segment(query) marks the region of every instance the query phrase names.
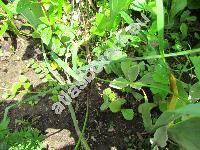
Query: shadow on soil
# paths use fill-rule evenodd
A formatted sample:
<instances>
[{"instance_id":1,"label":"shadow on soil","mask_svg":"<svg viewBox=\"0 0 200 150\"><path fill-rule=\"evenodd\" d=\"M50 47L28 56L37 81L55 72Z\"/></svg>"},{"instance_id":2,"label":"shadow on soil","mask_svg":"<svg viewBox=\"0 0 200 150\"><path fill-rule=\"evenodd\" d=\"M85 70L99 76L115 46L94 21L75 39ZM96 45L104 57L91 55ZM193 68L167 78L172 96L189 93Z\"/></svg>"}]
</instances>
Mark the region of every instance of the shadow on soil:
<instances>
[{"instance_id":1,"label":"shadow on soil","mask_svg":"<svg viewBox=\"0 0 200 150\"><path fill-rule=\"evenodd\" d=\"M133 121L125 121L120 113L114 114L108 111L101 112L99 108L102 103L102 99L100 94L105 87L101 87L101 83L96 83L94 82L86 88L73 102L73 106L75 110L80 129L81 129L85 118L86 108L86 103L88 99L89 105L89 114L86 131L85 132L85 138L88 142L91 148L97 150L108 150L112 148L110 147L115 147L119 150L123 150L128 148L128 147L136 149L149 149L149 141L144 140L147 138L148 134L145 133L143 127L141 117L135 111L135 117ZM39 129L44 136L45 134L45 142L48 148L69 150L74 148L75 140L77 143L78 138L75 132L72 120L68 111L67 108L63 111L61 115L56 115L51 109L53 103L49 95L43 97L39 97L39 101L36 105L32 106L25 104L15 109L9 111L9 116L11 120L9 126L12 131L18 130L22 127L16 124L16 120L25 120L31 123L32 127ZM15 102L9 101L0 104L0 112L3 112L6 107L14 103ZM131 106L134 110L137 110L138 104L136 103L132 103ZM40 85L32 90L38 91L39 88L46 85ZM23 99L24 100L31 95L25 95ZM1 113L0 119L2 119L2 114Z\"/></svg>"},{"instance_id":2,"label":"shadow on soil","mask_svg":"<svg viewBox=\"0 0 200 150\"><path fill-rule=\"evenodd\" d=\"M105 83L98 82L94 82L85 89L81 93L77 98L73 100L73 106L75 110L80 129L82 130L83 123L85 118L87 99L89 104L89 115L86 129L84 137L88 142L92 150L110 150L112 146L119 150L124 150L128 148L136 149L140 150L141 149L150 149L148 134L144 130L142 121L141 117L137 112L139 102L133 100L129 103L128 108L133 108L135 111L135 118L131 121L125 121L121 113L112 113L109 111L100 112L100 107L103 101L101 97L102 91L106 88ZM44 136L47 149L68 150L73 149L78 138L74 129L74 126L67 108L63 111L61 115L56 115L51 109L53 102L50 97L50 93L42 97L38 97L39 100L38 103L32 106L25 104L18 107L9 111L9 116L11 120L9 126L12 132L21 129L25 124L20 125L15 121L20 120L28 123L33 127L39 129ZM39 49L38 42L30 40L24 47L23 44L24 40L20 43L18 42L19 49L22 50L21 46L25 48L25 52L22 57L22 60L27 60L31 58L37 58L39 61L41 58L41 52ZM0 120L2 120L5 108L15 103L15 101L5 101L2 103L0 103ZM44 84L40 84L31 90L35 92L40 91L44 86L46 86L48 90L48 85ZM22 99L24 102L29 96L33 97L37 94L26 94ZM37 99L33 99L32 102L37 101ZM15 69L19 70L18 68Z\"/></svg>"}]
</instances>

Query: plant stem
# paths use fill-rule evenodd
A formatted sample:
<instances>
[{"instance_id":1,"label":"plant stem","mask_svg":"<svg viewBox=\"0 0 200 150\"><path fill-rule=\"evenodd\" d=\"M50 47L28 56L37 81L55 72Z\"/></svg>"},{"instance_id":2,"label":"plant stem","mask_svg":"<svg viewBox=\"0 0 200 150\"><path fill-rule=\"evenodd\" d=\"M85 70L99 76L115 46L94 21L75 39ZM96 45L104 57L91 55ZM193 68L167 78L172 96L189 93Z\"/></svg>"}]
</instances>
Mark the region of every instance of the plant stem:
<instances>
[{"instance_id":1,"label":"plant stem","mask_svg":"<svg viewBox=\"0 0 200 150\"><path fill-rule=\"evenodd\" d=\"M200 53L200 48L196 49L188 50L184 51L175 53L165 54L164 55L165 58L170 57L174 57L179 56L188 55L196 53ZM133 61L139 61L143 60L156 59L160 59L164 56L160 55L153 55L151 56L145 56L143 57L129 58Z\"/></svg>"},{"instance_id":2,"label":"plant stem","mask_svg":"<svg viewBox=\"0 0 200 150\"><path fill-rule=\"evenodd\" d=\"M68 108L70 112L71 116L76 132L79 137L81 136L81 132L78 126L78 121L77 123L75 112L72 105L70 104L68 107ZM46 54L44 48L44 46L41 40L43 54L45 61L45 62L47 65L48 66L49 66L48 69L51 73L52 72L51 69L48 63L48 58L47 60ZM83 138L81 138L81 141L86 150L90 150L89 145L88 145L86 140ZM62 86L62 88L65 84L62 80L58 80L59 82ZM54 76L56 75L54 74L53 74ZM55 77L56 79L58 78L56 77ZM63 89L64 91L64 88Z\"/></svg>"},{"instance_id":3,"label":"plant stem","mask_svg":"<svg viewBox=\"0 0 200 150\"><path fill-rule=\"evenodd\" d=\"M86 150L90 150L90 149L89 145L88 145L86 140L83 138L82 139L82 134L78 126L78 122L75 115L75 112L71 104L68 106L71 116L72 120L73 120L74 126L78 136L81 138L81 141L83 145Z\"/></svg>"}]
</instances>

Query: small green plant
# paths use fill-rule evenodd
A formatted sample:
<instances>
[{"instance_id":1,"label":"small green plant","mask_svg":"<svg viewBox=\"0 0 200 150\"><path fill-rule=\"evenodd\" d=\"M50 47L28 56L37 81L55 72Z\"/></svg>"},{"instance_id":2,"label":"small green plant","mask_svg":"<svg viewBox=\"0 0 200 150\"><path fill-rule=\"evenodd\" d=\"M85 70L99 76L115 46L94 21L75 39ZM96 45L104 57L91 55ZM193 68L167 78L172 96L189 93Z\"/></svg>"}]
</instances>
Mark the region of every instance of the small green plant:
<instances>
[{"instance_id":1,"label":"small green plant","mask_svg":"<svg viewBox=\"0 0 200 150\"><path fill-rule=\"evenodd\" d=\"M0 19L1 17L0 26L0 37L4 36L3 35L8 29L13 31L16 35L20 36L21 33L20 32L17 28L15 24L14 23L14 17L13 19L14 14L11 12L9 7L2 2L2 0L0 0Z\"/></svg>"},{"instance_id":2,"label":"small green plant","mask_svg":"<svg viewBox=\"0 0 200 150\"><path fill-rule=\"evenodd\" d=\"M43 82L45 83L49 81L52 81L53 79L51 76L49 71L47 67L45 62L38 62L33 59L32 59L28 62L30 63L26 66L32 68L38 76L42 81Z\"/></svg>"},{"instance_id":3,"label":"small green plant","mask_svg":"<svg viewBox=\"0 0 200 150\"><path fill-rule=\"evenodd\" d=\"M113 92L110 88L108 88L103 91L103 99L104 101L100 108L101 110L102 111L103 111L109 108L113 113L121 112L123 116L126 120L132 120L134 116L134 114L133 109L123 109L122 106L127 102L126 100L122 98L118 98L117 94Z\"/></svg>"},{"instance_id":4,"label":"small green plant","mask_svg":"<svg viewBox=\"0 0 200 150\"><path fill-rule=\"evenodd\" d=\"M0 138L0 149L5 150L3 149L14 150L25 150L23 149L36 150L34 149L42 150L42 140L43 138L38 130L31 127L26 128L19 130L21 131L10 132L8 128L9 120L3 120L0 124L0 133L1 131Z\"/></svg>"},{"instance_id":5,"label":"small green plant","mask_svg":"<svg viewBox=\"0 0 200 150\"><path fill-rule=\"evenodd\" d=\"M11 99L16 97L16 96L19 92L23 93L27 93L30 92L31 84L28 79L25 75L20 75L19 78L19 82L17 82L13 83L13 84L10 91L12 92L8 93L4 93L2 97L4 99Z\"/></svg>"}]
</instances>

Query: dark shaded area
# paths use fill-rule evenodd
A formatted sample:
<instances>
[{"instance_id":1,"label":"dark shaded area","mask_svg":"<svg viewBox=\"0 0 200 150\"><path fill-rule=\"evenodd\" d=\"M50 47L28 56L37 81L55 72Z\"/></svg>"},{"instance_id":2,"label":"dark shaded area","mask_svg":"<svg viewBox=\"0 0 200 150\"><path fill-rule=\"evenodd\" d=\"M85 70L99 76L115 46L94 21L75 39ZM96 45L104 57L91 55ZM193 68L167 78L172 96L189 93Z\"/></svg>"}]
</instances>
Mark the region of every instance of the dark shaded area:
<instances>
[{"instance_id":1,"label":"dark shaded area","mask_svg":"<svg viewBox=\"0 0 200 150\"><path fill-rule=\"evenodd\" d=\"M86 88L77 98L73 100L73 106L76 112L77 119L79 122L79 126L81 130L85 118L86 108L86 103L88 99L89 105L89 116L85 133L85 137L90 145L91 149L103 150L102 149L108 150L112 147L116 147L119 150L123 150L128 148L141 149L150 149L150 144L148 138L149 134L144 131L142 120L140 116L137 112L138 102L133 102L129 105L135 110L135 115L134 120L130 121L126 121L120 113L112 113L109 111L100 112L100 106L102 103L102 99L99 93L104 89L103 84L101 88L101 83L97 84L94 82ZM31 123L32 127L36 128L40 130L42 134L46 135L46 128L52 128L61 130L63 129L67 129L71 131L72 137L74 137L76 142L78 138L75 132L72 120L68 111L67 108L63 111L61 115L56 115L51 109L53 102L49 99L49 95L43 96L45 97L40 97L37 105L31 106L27 105L23 105L17 108L10 111L8 116L12 119L9 126L12 131L19 130L22 126L16 125L15 119L26 120ZM14 102L5 102L0 105L0 112L4 111L5 108ZM73 145L65 147L60 149L73 149ZM44 85L41 85L37 87L36 86L35 91L40 90L38 89ZM31 95L25 95L24 98L28 96L29 97ZM2 113L0 119L2 119Z\"/></svg>"},{"instance_id":2,"label":"dark shaded area","mask_svg":"<svg viewBox=\"0 0 200 150\"><path fill-rule=\"evenodd\" d=\"M27 46L24 54L22 58L22 60L27 60L32 58L36 58L35 59L40 61L43 60L43 56L39 48L41 44L41 43L39 39L30 39L29 42L28 46Z\"/></svg>"}]
</instances>

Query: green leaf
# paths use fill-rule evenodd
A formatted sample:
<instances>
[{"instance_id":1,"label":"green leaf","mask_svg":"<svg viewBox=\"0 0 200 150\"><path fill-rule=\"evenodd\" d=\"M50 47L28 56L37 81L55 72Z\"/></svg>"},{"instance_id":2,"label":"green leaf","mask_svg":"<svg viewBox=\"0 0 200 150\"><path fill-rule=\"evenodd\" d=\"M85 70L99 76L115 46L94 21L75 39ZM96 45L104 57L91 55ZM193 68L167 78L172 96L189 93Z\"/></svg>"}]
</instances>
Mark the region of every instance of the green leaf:
<instances>
[{"instance_id":1,"label":"green leaf","mask_svg":"<svg viewBox=\"0 0 200 150\"><path fill-rule=\"evenodd\" d=\"M125 103L126 103L126 100L124 99L118 99L118 100L111 102L109 106L110 110L114 113L119 112L121 110L121 106Z\"/></svg>"},{"instance_id":2,"label":"green leaf","mask_svg":"<svg viewBox=\"0 0 200 150\"><path fill-rule=\"evenodd\" d=\"M152 76L153 76L153 80L156 82L158 82L164 84L168 84L169 83L168 74L167 70L164 64L163 63L159 63L155 66L155 70Z\"/></svg>"},{"instance_id":3,"label":"green leaf","mask_svg":"<svg viewBox=\"0 0 200 150\"><path fill-rule=\"evenodd\" d=\"M139 74L139 65L136 65L136 63L134 63L130 60L126 60L126 61L121 62L121 68L127 80L130 80L131 82L135 81L137 77Z\"/></svg>"},{"instance_id":4,"label":"green leaf","mask_svg":"<svg viewBox=\"0 0 200 150\"><path fill-rule=\"evenodd\" d=\"M195 68L195 73L199 81L200 81L200 64L199 66L200 62L200 57L198 56L197 56L190 57L191 60Z\"/></svg>"},{"instance_id":5,"label":"green leaf","mask_svg":"<svg viewBox=\"0 0 200 150\"><path fill-rule=\"evenodd\" d=\"M27 83L23 83L23 85L25 89L25 90L29 90L30 86L31 88L31 83L29 82L25 82Z\"/></svg>"},{"instance_id":6,"label":"green leaf","mask_svg":"<svg viewBox=\"0 0 200 150\"><path fill-rule=\"evenodd\" d=\"M152 103L145 103L147 102L144 103L139 105L138 110L140 114L141 112L144 124L145 130L150 131L153 129L153 126L151 117L151 113L150 112L156 105Z\"/></svg>"},{"instance_id":7,"label":"green leaf","mask_svg":"<svg viewBox=\"0 0 200 150\"><path fill-rule=\"evenodd\" d=\"M122 77L118 77L120 78L115 79L112 81L111 82L109 86L117 89L121 89L127 87L129 84L129 82L125 79Z\"/></svg>"},{"instance_id":8,"label":"green leaf","mask_svg":"<svg viewBox=\"0 0 200 150\"><path fill-rule=\"evenodd\" d=\"M130 5L130 4L132 0L110 0L110 4L111 14L111 19L112 17L116 17L116 15L117 15L123 10L127 10L129 5Z\"/></svg>"},{"instance_id":9,"label":"green leaf","mask_svg":"<svg viewBox=\"0 0 200 150\"><path fill-rule=\"evenodd\" d=\"M173 18L181 11L187 6L187 0L172 0L171 13L170 11L171 17L172 18Z\"/></svg>"},{"instance_id":10,"label":"green leaf","mask_svg":"<svg viewBox=\"0 0 200 150\"><path fill-rule=\"evenodd\" d=\"M140 70L139 65L134 65L136 66L131 66L133 67L129 68L128 73L128 77L129 81L133 82L134 81L136 80L140 72Z\"/></svg>"},{"instance_id":11,"label":"green leaf","mask_svg":"<svg viewBox=\"0 0 200 150\"><path fill-rule=\"evenodd\" d=\"M52 32L51 27L48 27L44 29L41 31L41 38L44 44L45 43L47 45L49 45L50 42L52 37Z\"/></svg>"},{"instance_id":12,"label":"green leaf","mask_svg":"<svg viewBox=\"0 0 200 150\"><path fill-rule=\"evenodd\" d=\"M42 72L41 68L36 68L35 71L37 74L41 73Z\"/></svg>"},{"instance_id":13,"label":"green leaf","mask_svg":"<svg viewBox=\"0 0 200 150\"><path fill-rule=\"evenodd\" d=\"M180 23L181 22L187 21L185 20L190 16L191 12L188 10L187 10L183 12L180 19Z\"/></svg>"},{"instance_id":14,"label":"green leaf","mask_svg":"<svg viewBox=\"0 0 200 150\"><path fill-rule=\"evenodd\" d=\"M3 25L0 26L0 37L2 37L8 28L8 26L7 22L4 22Z\"/></svg>"},{"instance_id":15,"label":"green leaf","mask_svg":"<svg viewBox=\"0 0 200 150\"><path fill-rule=\"evenodd\" d=\"M167 126L163 126L163 127L158 128L154 134L154 138L152 139L151 139L153 143L154 144L155 144L160 147L165 148L163 147L167 146L168 135L167 132Z\"/></svg>"},{"instance_id":16,"label":"green leaf","mask_svg":"<svg viewBox=\"0 0 200 150\"><path fill-rule=\"evenodd\" d=\"M200 82L196 83L190 88L190 90L189 95L192 102L195 102L199 100L200 98Z\"/></svg>"},{"instance_id":17,"label":"green leaf","mask_svg":"<svg viewBox=\"0 0 200 150\"><path fill-rule=\"evenodd\" d=\"M157 22L157 30L158 34L159 46L160 53L162 57L163 61L164 62L165 62L164 53L164 30L165 24L164 15L164 11L163 0L156 0L156 6Z\"/></svg>"},{"instance_id":18,"label":"green leaf","mask_svg":"<svg viewBox=\"0 0 200 150\"><path fill-rule=\"evenodd\" d=\"M60 67L68 74L78 81L83 81L83 78L76 74L75 71L72 70L67 63L61 60L55 53L51 53L52 58L56 61L59 66Z\"/></svg>"},{"instance_id":19,"label":"green leaf","mask_svg":"<svg viewBox=\"0 0 200 150\"><path fill-rule=\"evenodd\" d=\"M129 24L129 25L133 23L134 22L132 18L124 11L121 11L120 13L121 17L125 20L125 22Z\"/></svg>"},{"instance_id":20,"label":"green leaf","mask_svg":"<svg viewBox=\"0 0 200 150\"><path fill-rule=\"evenodd\" d=\"M133 61L129 60L128 60L121 62L121 68L126 78L128 79L128 72L130 67L134 65Z\"/></svg>"},{"instance_id":21,"label":"green leaf","mask_svg":"<svg viewBox=\"0 0 200 150\"><path fill-rule=\"evenodd\" d=\"M18 82L17 82L13 84L11 89L12 93L12 97L13 95L15 97L19 89L21 88L22 84Z\"/></svg>"},{"instance_id":22,"label":"green leaf","mask_svg":"<svg viewBox=\"0 0 200 150\"><path fill-rule=\"evenodd\" d=\"M101 105L100 110L103 111L109 108L110 102L106 101Z\"/></svg>"},{"instance_id":23,"label":"green leaf","mask_svg":"<svg viewBox=\"0 0 200 150\"><path fill-rule=\"evenodd\" d=\"M30 3L33 3L31 1L23 0L19 0L17 4L17 12L20 13L21 13L25 10L30 7Z\"/></svg>"},{"instance_id":24,"label":"green leaf","mask_svg":"<svg viewBox=\"0 0 200 150\"><path fill-rule=\"evenodd\" d=\"M187 10L183 12L180 19L180 22L185 22L186 21L190 22L198 20L197 19L197 17L195 16L190 16L191 12L188 10Z\"/></svg>"},{"instance_id":25,"label":"green leaf","mask_svg":"<svg viewBox=\"0 0 200 150\"><path fill-rule=\"evenodd\" d=\"M197 104L190 104L175 110L169 111L164 112L157 120L155 126L154 124L154 129L157 129L159 127L168 125L170 123L176 119L182 117L180 116L195 117L200 117L200 103L195 103Z\"/></svg>"},{"instance_id":26,"label":"green leaf","mask_svg":"<svg viewBox=\"0 0 200 150\"><path fill-rule=\"evenodd\" d=\"M17 1L17 6L16 10L18 14L19 13L23 15L29 22L33 27L35 30L38 26L38 25L42 24L41 20L39 18L44 16L44 13L40 4L35 2L35 1L34 1L21 0Z\"/></svg>"},{"instance_id":27,"label":"green leaf","mask_svg":"<svg viewBox=\"0 0 200 150\"><path fill-rule=\"evenodd\" d=\"M96 15L96 19L94 27L93 25L90 31L94 34L99 36L103 36L104 35L107 28L107 22L108 24L107 20L108 20L106 15L105 17L105 15L101 13L97 13Z\"/></svg>"},{"instance_id":28,"label":"green leaf","mask_svg":"<svg viewBox=\"0 0 200 150\"><path fill-rule=\"evenodd\" d=\"M110 22L107 25L107 29L110 30L116 30L121 20L120 12L122 11L126 11L128 8L132 0L110 0L109 4L110 8L110 15L107 21Z\"/></svg>"},{"instance_id":29,"label":"green leaf","mask_svg":"<svg viewBox=\"0 0 200 150\"><path fill-rule=\"evenodd\" d=\"M140 11L144 10L146 5L147 5L146 0L133 0L133 3L131 5L131 9L138 11Z\"/></svg>"},{"instance_id":30,"label":"green leaf","mask_svg":"<svg viewBox=\"0 0 200 150\"><path fill-rule=\"evenodd\" d=\"M127 120L132 120L134 116L134 114L133 109L123 109L121 110L123 117Z\"/></svg>"},{"instance_id":31,"label":"green leaf","mask_svg":"<svg viewBox=\"0 0 200 150\"><path fill-rule=\"evenodd\" d=\"M181 149L190 150L199 150L200 148L199 139L200 141L200 117L196 117L194 118L188 119L186 120L171 126L168 129L168 133L170 137L171 138L177 143L178 143Z\"/></svg>"},{"instance_id":32,"label":"green leaf","mask_svg":"<svg viewBox=\"0 0 200 150\"><path fill-rule=\"evenodd\" d=\"M113 92L110 88L106 88L103 92L103 96L104 102L106 102L109 101L107 102L112 101L116 101L117 97L117 94Z\"/></svg>"},{"instance_id":33,"label":"green leaf","mask_svg":"<svg viewBox=\"0 0 200 150\"><path fill-rule=\"evenodd\" d=\"M182 34L182 39L186 38L188 34L188 27L186 23L182 23L180 27L180 30Z\"/></svg>"}]
</instances>

